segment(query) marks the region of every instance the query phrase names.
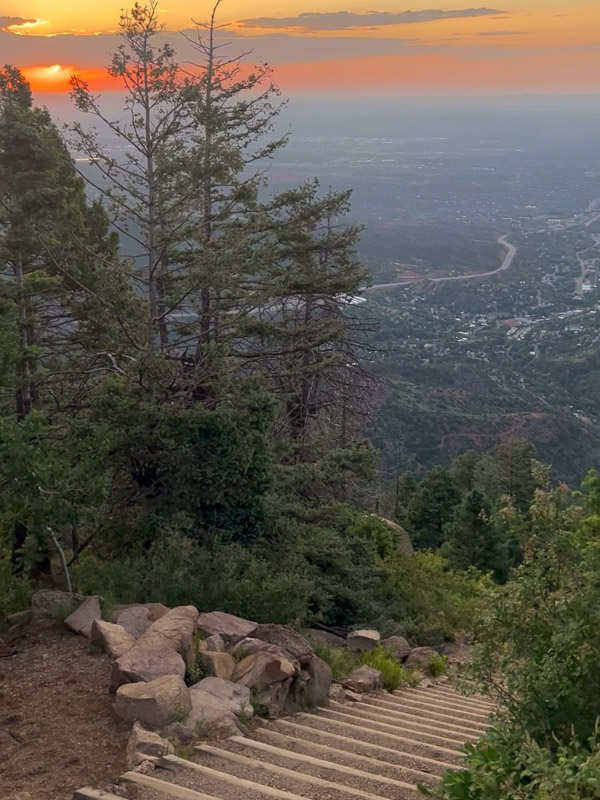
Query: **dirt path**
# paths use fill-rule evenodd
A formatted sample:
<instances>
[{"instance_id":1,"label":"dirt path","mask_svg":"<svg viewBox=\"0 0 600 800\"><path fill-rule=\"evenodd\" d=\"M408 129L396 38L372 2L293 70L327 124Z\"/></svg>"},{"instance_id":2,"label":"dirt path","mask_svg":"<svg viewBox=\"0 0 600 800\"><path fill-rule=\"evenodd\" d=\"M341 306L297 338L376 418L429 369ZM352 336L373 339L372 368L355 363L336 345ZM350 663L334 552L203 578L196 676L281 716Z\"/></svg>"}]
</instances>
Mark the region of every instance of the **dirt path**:
<instances>
[{"instance_id":1,"label":"dirt path","mask_svg":"<svg viewBox=\"0 0 600 800\"><path fill-rule=\"evenodd\" d=\"M47 623L26 629L24 637L16 641L17 654L11 658L0 659L0 796L4 800L68 800L75 789L90 782L102 786L125 770L125 746L130 727L114 718L108 692L111 662L103 655L92 651L87 641L68 632L59 623Z\"/></svg>"}]
</instances>

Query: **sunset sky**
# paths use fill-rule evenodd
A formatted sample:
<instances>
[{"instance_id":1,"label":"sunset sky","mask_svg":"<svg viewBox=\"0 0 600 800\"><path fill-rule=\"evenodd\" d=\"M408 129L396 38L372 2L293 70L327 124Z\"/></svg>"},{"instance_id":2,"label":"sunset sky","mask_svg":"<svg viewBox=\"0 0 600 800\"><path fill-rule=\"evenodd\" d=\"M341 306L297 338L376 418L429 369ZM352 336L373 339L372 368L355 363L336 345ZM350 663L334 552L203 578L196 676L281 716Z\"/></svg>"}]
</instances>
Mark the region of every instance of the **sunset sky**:
<instances>
[{"instance_id":1,"label":"sunset sky","mask_svg":"<svg viewBox=\"0 0 600 800\"><path fill-rule=\"evenodd\" d=\"M339 91L407 91L600 92L600 0L499 0L475 8L458 0L387 0L374 6L373 0L224 0L219 17L222 22L230 21L229 38L242 49L252 47L256 56L275 65L277 80L285 92ZM103 70L116 43L115 29L125 0L0 0L0 61L21 67L37 90L65 91L70 72L82 72L96 88L107 88ZM197 0L162 0L160 10L166 34L181 50L184 46L178 31L192 26L192 18L204 22L211 4Z\"/></svg>"}]
</instances>

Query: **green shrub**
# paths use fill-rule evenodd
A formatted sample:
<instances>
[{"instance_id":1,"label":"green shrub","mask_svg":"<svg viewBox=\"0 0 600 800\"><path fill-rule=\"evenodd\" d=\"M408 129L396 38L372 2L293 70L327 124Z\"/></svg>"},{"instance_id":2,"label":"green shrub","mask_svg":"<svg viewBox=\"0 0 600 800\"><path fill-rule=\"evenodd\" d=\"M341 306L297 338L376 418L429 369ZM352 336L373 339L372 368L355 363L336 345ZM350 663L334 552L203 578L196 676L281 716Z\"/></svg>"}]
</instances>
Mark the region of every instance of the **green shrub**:
<instances>
[{"instance_id":1,"label":"green shrub","mask_svg":"<svg viewBox=\"0 0 600 800\"><path fill-rule=\"evenodd\" d=\"M0 602L0 620L10 614L29 608L31 602L32 588L29 580L23 576L11 574L10 561L8 554L0 553Z\"/></svg>"},{"instance_id":2,"label":"green shrub","mask_svg":"<svg viewBox=\"0 0 600 800\"><path fill-rule=\"evenodd\" d=\"M314 651L317 656L328 664L331 668L334 680L340 680L347 676L356 666L356 662L346 648L342 647L336 647L322 643L317 643L314 647Z\"/></svg>"},{"instance_id":3,"label":"green shrub","mask_svg":"<svg viewBox=\"0 0 600 800\"><path fill-rule=\"evenodd\" d=\"M432 676L437 677L446 674L447 670L447 657L443 655L439 654L435 654L430 657L429 662L429 666Z\"/></svg>"},{"instance_id":4,"label":"green shrub","mask_svg":"<svg viewBox=\"0 0 600 800\"><path fill-rule=\"evenodd\" d=\"M398 662L396 658L380 645L373 649L362 654L360 658L361 664L372 667L382 673L384 687L388 692L392 692L400 687L413 686L419 683L420 677L415 670L406 669L403 665Z\"/></svg>"}]
</instances>

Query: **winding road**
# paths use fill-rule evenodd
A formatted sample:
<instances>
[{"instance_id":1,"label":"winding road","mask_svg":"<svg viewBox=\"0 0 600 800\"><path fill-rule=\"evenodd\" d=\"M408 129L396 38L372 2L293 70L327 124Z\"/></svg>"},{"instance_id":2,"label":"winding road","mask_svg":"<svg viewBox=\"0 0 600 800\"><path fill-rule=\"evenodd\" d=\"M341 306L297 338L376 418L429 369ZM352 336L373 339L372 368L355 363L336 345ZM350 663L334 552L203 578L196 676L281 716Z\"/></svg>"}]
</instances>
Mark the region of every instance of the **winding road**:
<instances>
[{"instance_id":1,"label":"winding road","mask_svg":"<svg viewBox=\"0 0 600 800\"><path fill-rule=\"evenodd\" d=\"M504 235L497 239L498 243L505 247L507 251L506 255L501 265L496 269L484 272L464 275L433 278L412 278L390 283L375 284L367 289L366 292L388 289L424 282L435 283L465 281L492 276L501 272L508 270L511 266L517 253L517 247L508 241L508 235Z\"/></svg>"}]
</instances>

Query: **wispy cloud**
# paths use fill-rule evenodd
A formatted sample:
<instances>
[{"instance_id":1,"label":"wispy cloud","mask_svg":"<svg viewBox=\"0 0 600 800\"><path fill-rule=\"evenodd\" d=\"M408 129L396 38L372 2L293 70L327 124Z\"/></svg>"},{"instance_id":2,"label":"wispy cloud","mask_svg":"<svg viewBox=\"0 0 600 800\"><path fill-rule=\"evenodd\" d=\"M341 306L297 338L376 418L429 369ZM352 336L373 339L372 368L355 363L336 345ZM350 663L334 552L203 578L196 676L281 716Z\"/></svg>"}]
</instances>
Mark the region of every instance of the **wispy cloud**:
<instances>
[{"instance_id":1,"label":"wispy cloud","mask_svg":"<svg viewBox=\"0 0 600 800\"><path fill-rule=\"evenodd\" d=\"M480 8L469 8L444 11L433 9L417 11L406 11L397 13L372 11L362 14L344 11L324 13L314 12L306 12L293 17L263 17L240 20L236 24L242 28L263 29L294 29L300 31L337 31L361 28L375 28L383 26L424 23L448 19L482 17L507 13L498 9Z\"/></svg>"},{"instance_id":2,"label":"wispy cloud","mask_svg":"<svg viewBox=\"0 0 600 800\"><path fill-rule=\"evenodd\" d=\"M0 16L0 30L16 34L21 34L38 33L38 29L49 24L47 21L40 19L29 19L18 17Z\"/></svg>"}]
</instances>

